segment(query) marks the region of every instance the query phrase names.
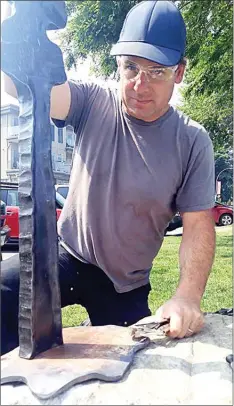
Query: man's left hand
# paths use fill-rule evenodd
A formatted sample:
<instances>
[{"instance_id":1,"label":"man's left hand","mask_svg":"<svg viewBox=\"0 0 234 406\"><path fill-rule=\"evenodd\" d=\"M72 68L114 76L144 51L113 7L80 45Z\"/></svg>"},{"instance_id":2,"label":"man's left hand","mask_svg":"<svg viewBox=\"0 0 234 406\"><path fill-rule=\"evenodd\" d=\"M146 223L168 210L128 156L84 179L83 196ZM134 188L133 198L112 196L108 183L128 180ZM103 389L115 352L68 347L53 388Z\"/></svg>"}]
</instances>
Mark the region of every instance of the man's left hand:
<instances>
[{"instance_id":1,"label":"man's left hand","mask_svg":"<svg viewBox=\"0 0 234 406\"><path fill-rule=\"evenodd\" d=\"M204 324L204 318L203 314L200 309L200 302L177 295L175 295L158 309L155 315L146 317L138 321L136 324L158 322L162 321L166 319L170 319L169 324L164 326L163 330L166 335L173 338L182 338L191 336L195 333L200 331Z\"/></svg>"},{"instance_id":2,"label":"man's left hand","mask_svg":"<svg viewBox=\"0 0 234 406\"><path fill-rule=\"evenodd\" d=\"M200 331L204 324L204 317L200 309L200 303L194 300L189 298L175 295L158 309L155 316L157 320L170 319L170 323L165 330L166 335L173 338L179 338L188 337Z\"/></svg>"}]
</instances>

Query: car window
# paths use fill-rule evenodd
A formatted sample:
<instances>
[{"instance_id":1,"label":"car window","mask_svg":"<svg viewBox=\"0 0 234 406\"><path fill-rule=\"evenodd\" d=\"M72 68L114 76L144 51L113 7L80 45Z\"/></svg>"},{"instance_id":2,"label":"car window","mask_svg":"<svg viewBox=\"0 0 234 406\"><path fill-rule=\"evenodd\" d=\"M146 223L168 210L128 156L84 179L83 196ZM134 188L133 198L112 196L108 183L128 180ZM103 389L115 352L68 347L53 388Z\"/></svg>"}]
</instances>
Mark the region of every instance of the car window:
<instances>
[{"instance_id":1,"label":"car window","mask_svg":"<svg viewBox=\"0 0 234 406\"><path fill-rule=\"evenodd\" d=\"M0 197L2 201L6 203L7 206L19 206L18 191L18 189L14 190L8 189L2 189L1 187L0 193ZM62 209L64 205L65 201L65 199L63 195L60 194L62 193L56 191L56 208ZM58 189L60 189L60 192L62 188L64 190L64 194L67 195L68 187L62 187Z\"/></svg>"},{"instance_id":2,"label":"car window","mask_svg":"<svg viewBox=\"0 0 234 406\"><path fill-rule=\"evenodd\" d=\"M61 195L66 199L67 197L69 187L68 186L66 187L59 187L57 188L57 192Z\"/></svg>"},{"instance_id":3,"label":"car window","mask_svg":"<svg viewBox=\"0 0 234 406\"><path fill-rule=\"evenodd\" d=\"M7 206L19 206L18 195L18 190L8 190L7 199Z\"/></svg>"},{"instance_id":4,"label":"car window","mask_svg":"<svg viewBox=\"0 0 234 406\"><path fill-rule=\"evenodd\" d=\"M1 189L0 193L0 197L2 201L6 204L7 200L7 190L3 189Z\"/></svg>"}]
</instances>

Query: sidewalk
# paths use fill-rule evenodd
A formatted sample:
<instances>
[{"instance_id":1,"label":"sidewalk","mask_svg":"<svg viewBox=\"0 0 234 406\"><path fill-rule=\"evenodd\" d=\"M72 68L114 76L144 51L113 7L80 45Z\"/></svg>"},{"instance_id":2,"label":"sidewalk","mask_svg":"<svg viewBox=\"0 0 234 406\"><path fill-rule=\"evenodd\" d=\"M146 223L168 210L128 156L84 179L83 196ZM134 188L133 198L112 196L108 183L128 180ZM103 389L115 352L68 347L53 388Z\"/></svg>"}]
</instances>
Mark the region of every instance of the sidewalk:
<instances>
[{"instance_id":1,"label":"sidewalk","mask_svg":"<svg viewBox=\"0 0 234 406\"><path fill-rule=\"evenodd\" d=\"M2 259L4 260L9 258L12 257L12 256L18 254L15 252L2 252Z\"/></svg>"}]
</instances>

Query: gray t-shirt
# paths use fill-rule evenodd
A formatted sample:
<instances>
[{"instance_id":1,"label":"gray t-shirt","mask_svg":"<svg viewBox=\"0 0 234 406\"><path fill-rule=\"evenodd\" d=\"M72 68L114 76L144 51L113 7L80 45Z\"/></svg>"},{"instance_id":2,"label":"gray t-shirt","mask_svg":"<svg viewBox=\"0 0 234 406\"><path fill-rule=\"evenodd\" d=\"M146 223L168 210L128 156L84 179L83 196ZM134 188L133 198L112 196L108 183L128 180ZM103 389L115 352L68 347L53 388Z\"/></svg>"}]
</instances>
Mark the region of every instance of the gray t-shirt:
<instances>
[{"instance_id":1,"label":"gray t-shirt","mask_svg":"<svg viewBox=\"0 0 234 406\"><path fill-rule=\"evenodd\" d=\"M59 235L68 251L84 261L98 266L107 274L114 284L116 291L125 292L147 284L152 263L162 244L165 228L176 212L191 212L212 208L214 204L214 164L212 142L203 127L171 107L160 119L149 123L132 117L122 111L118 92L90 83L70 82L71 94L71 107L66 121L61 124L55 121L58 126L73 125L76 137L68 195L58 225Z\"/></svg>"}]
</instances>

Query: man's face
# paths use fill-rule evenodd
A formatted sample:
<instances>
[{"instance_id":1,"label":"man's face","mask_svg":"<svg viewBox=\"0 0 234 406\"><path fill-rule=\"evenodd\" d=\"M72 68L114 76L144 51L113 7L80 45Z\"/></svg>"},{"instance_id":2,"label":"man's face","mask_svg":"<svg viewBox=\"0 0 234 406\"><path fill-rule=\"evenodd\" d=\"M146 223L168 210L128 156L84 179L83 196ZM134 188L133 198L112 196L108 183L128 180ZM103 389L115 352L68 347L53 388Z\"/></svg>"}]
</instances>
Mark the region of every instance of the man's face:
<instances>
[{"instance_id":1,"label":"man's face","mask_svg":"<svg viewBox=\"0 0 234 406\"><path fill-rule=\"evenodd\" d=\"M131 56L121 56L118 60L118 65L120 73L120 88L123 105L127 113L132 116L147 122L150 122L155 120L161 116L168 110L170 101L173 91L175 83L179 83L182 81L184 72L185 66L181 64L176 67L161 70L156 68L164 68L163 66L142 58Z\"/></svg>"}]
</instances>

